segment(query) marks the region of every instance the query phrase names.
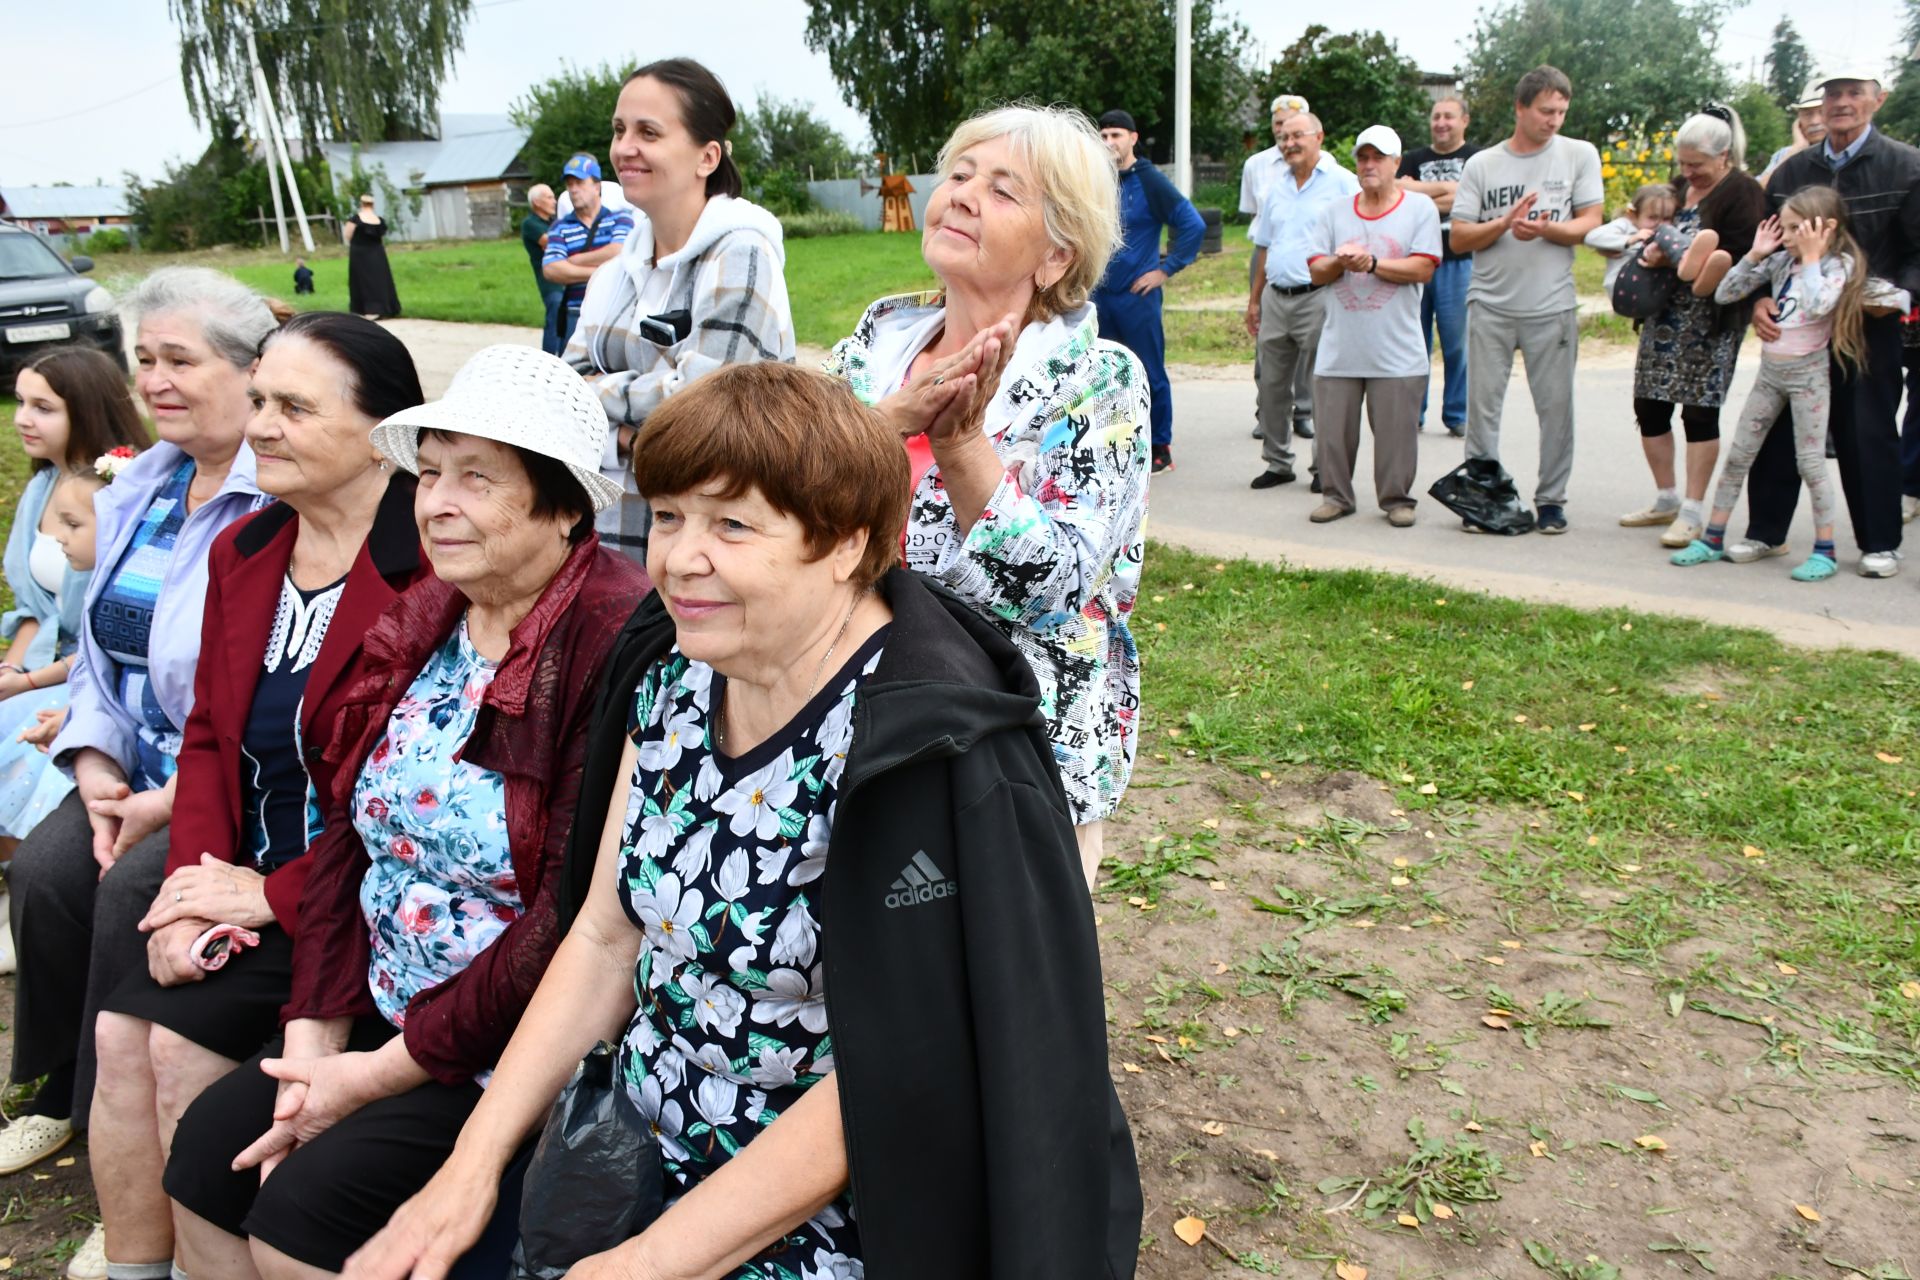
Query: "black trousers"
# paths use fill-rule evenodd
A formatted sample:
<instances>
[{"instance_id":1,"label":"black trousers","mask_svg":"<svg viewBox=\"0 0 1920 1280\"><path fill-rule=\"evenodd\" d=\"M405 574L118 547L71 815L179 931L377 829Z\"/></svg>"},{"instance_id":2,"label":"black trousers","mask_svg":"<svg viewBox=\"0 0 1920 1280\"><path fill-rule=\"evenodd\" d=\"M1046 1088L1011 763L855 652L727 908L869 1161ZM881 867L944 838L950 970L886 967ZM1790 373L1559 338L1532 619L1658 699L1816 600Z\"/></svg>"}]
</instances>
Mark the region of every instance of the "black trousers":
<instances>
[{"instance_id":1,"label":"black trousers","mask_svg":"<svg viewBox=\"0 0 1920 1280\"><path fill-rule=\"evenodd\" d=\"M1868 356L1863 370L1850 374L1835 359L1830 367L1833 387L1830 434L1856 544L1863 554L1899 549L1902 538L1901 506L1902 486L1901 446L1897 415L1904 376L1899 316L1868 316L1863 323ZM1794 453L1790 411L1785 411L1761 447L1748 481L1749 511L1747 537L1774 545L1783 545L1802 488Z\"/></svg>"},{"instance_id":2,"label":"black trousers","mask_svg":"<svg viewBox=\"0 0 1920 1280\"><path fill-rule=\"evenodd\" d=\"M1903 491L1907 496L1920 497L1920 345L1906 345L1903 350L1906 390L1906 403L1901 440L1901 453L1904 477Z\"/></svg>"},{"instance_id":3,"label":"black trousers","mask_svg":"<svg viewBox=\"0 0 1920 1280\"><path fill-rule=\"evenodd\" d=\"M146 937L135 926L148 912L163 880L169 833L164 827L137 844L102 877L91 852L91 829L78 791L69 794L18 846L9 869L10 915L18 952L12 1079L21 1084L70 1064L77 1065L72 1114L75 1129L85 1130L95 1077L94 1023L102 1002L132 974L146 971Z\"/></svg>"}]
</instances>

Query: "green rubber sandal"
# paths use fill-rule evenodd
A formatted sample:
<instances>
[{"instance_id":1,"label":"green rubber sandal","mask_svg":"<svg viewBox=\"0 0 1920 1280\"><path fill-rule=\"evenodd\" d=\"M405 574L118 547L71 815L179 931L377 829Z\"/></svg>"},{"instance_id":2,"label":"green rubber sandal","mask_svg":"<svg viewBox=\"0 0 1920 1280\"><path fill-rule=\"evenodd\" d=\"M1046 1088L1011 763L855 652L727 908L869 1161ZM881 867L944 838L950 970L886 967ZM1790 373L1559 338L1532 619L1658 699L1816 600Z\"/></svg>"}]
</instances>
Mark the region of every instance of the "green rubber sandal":
<instances>
[{"instance_id":1,"label":"green rubber sandal","mask_svg":"<svg viewBox=\"0 0 1920 1280\"><path fill-rule=\"evenodd\" d=\"M1724 554L1723 550L1712 546L1703 540L1695 539L1685 547L1673 553L1669 561L1675 565L1685 567L1721 560Z\"/></svg>"},{"instance_id":2,"label":"green rubber sandal","mask_svg":"<svg viewBox=\"0 0 1920 1280\"><path fill-rule=\"evenodd\" d=\"M1837 564L1835 560L1819 553L1814 553L1804 562L1793 569L1790 573L1790 579L1801 582L1815 582L1824 580L1837 574Z\"/></svg>"}]
</instances>

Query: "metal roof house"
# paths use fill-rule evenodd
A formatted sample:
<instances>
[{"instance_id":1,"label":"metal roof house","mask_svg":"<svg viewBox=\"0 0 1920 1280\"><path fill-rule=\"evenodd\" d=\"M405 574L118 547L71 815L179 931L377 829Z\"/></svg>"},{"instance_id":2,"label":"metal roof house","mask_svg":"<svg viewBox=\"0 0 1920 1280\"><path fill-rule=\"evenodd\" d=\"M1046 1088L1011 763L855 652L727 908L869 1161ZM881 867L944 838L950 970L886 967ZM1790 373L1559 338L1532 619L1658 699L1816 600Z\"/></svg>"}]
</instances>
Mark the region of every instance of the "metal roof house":
<instances>
[{"instance_id":1,"label":"metal roof house","mask_svg":"<svg viewBox=\"0 0 1920 1280\"><path fill-rule=\"evenodd\" d=\"M383 143L361 146L339 141L319 144L337 181L343 181L357 163L363 171L382 176L393 188L421 200L417 213L410 198L399 208L381 208L381 215L393 225L395 236L405 239L493 239L507 234L508 198L522 199L529 175L520 154L529 134L505 115L448 113L441 116L441 136L438 140Z\"/></svg>"},{"instance_id":2,"label":"metal roof house","mask_svg":"<svg viewBox=\"0 0 1920 1280\"><path fill-rule=\"evenodd\" d=\"M9 218L47 236L83 236L105 227L130 227L131 212L125 190L116 188L98 187L40 187L8 186L0 189Z\"/></svg>"}]
</instances>

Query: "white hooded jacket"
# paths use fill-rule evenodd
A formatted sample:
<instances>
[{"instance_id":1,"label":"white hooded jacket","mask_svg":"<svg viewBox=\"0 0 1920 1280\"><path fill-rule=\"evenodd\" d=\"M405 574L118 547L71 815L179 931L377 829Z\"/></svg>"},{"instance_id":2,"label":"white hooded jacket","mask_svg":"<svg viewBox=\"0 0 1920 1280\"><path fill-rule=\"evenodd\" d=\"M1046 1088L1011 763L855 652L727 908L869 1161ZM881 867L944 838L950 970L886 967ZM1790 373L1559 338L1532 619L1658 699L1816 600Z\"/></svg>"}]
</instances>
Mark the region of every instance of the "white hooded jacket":
<instances>
[{"instance_id":1,"label":"white hooded jacket","mask_svg":"<svg viewBox=\"0 0 1920 1280\"><path fill-rule=\"evenodd\" d=\"M577 328L564 354L568 363L592 382L612 425L601 464L601 473L621 482L630 498L602 512L597 523L603 538L625 549L640 546L645 538L644 505L635 500L629 469L617 453L617 427L640 425L669 396L703 375L730 363L795 359L795 337L784 277L783 232L776 217L751 201L719 195L708 201L686 245L656 261L651 221L636 209L634 229L618 257L597 269L589 282ZM665 315L684 310L692 319L685 337L670 345L661 345L641 333L641 299L659 299L644 314Z\"/></svg>"}]
</instances>

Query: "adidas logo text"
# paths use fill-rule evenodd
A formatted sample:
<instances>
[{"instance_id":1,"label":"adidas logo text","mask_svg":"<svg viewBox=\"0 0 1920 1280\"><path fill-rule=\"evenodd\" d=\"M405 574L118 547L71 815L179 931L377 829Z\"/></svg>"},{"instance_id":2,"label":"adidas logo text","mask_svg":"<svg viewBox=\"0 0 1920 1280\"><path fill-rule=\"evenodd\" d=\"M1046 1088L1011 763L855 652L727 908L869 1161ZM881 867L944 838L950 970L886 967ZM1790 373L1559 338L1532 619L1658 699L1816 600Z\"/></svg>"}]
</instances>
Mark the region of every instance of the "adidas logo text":
<instances>
[{"instance_id":1,"label":"adidas logo text","mask_svg":"<svg viewBox=\"0 0 1920 1280\"><path fill-rule=\"evenodd\" d=\"M885 906L890 909L914 906L957 895L959 890L957 885L940 871L924 851L918 851L890 887L894 890L885 897Z\"/></svg>"}]
</instances>

